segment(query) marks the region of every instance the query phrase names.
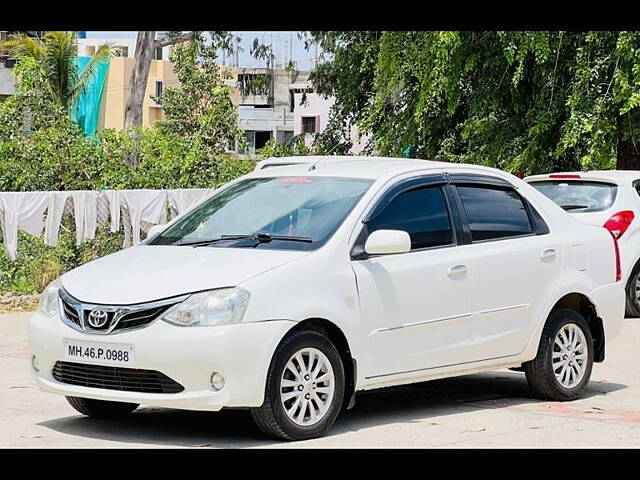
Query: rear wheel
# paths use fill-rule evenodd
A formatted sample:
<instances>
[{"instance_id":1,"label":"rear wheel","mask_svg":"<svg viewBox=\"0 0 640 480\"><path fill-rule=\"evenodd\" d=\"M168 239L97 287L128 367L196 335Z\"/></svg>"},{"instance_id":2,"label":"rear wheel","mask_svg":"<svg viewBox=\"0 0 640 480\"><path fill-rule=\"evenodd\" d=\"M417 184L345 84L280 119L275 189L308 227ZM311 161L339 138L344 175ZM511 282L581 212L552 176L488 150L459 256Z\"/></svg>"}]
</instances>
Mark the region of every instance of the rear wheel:
<instances>
[{"instance_id":1,"label":"rear wheel","mask_svg":"<svg viewBox=\"0 0 640 480\"><path fill-rule=\"evenodd\" d=\"M136 409L140 404L99 400L80 397L66 396L67 401L74 409L80 413L91 417L100 418L116 418L128 415Z\"/></svg>"},{"instance_id":2,"label":"rear wheel","mask_svg":"<svg viewBox=\"0 0 640 480\"><path fill-rule=\"evenodd\" d=\"M582 315L575 311L568 309L558 309L551 313L542 333L538 353L535 359L523 365L529 385L536 394L544 399L560 401L576 399L583 391L589 380L592 369L594 354L594 342L588 324Z\"/></svg>"},{"instance_id":3,"label":"rear wheel","mask_svg":"<svg viewBox=\"0 0 640 480\"><path fill-rule=\"evenodd\" d=\"M315 331L304 330L293 333L284 339L276 350L270 366L267 378L264 404L260 407L251 409L251 414L258 427L269 436L289 440L299 440L317 437L326 433L335 421L340 411L343 400L345 382L342 361L336 348L325 336Z\"/></svg>"},{"instance_id":4,"label":"rear wheel","mask_svg":"<svg viewBox=\"0 0 640 480\"><path fill-rule=\"evenodd\" d=\"M634 266L626 286L626 316L633 317L640 317L640 261Z\"/></svg>"}]
</instances>

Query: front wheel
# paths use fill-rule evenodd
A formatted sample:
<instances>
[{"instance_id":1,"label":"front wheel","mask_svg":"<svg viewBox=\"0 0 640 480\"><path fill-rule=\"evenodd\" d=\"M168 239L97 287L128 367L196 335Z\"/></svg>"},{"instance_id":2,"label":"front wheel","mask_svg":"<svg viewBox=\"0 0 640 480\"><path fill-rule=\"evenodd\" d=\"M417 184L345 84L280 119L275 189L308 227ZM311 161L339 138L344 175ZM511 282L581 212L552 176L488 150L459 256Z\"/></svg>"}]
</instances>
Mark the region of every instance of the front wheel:
<instances>
[{"instance_id":1,"label":"front wheel","mask_svg":"<svg viewBox=\"0 0 640 480\"><path fill-rule=\"evenodd\" d=\"M345 382L343 365L337 349L325 336L315 331L304 330L295 332L286 337L277 348L270 365L267 378L264 404L260 407L251 409L251 414L258 427L269 436L289 440L301 440L321 436L333 425L340 411L343 400Z\"/></svg>"},{"instance_id":2,"label":"front wheel","mask_svg":"<svg viewBox=\"0 0 640 480\"><path fill-rule=\"evenodd\" d=\"M139 405L134 403L129 403L108 401L70 396L66 396L67 401L74 409L80 413L91 417L100 418L107 418L111 419L121 417L129 414L135 410Z\"/></svg>"},{"instance_id":3,"label":"front wheel","mask_svg":"<svg viewBox=\"0 0 640 480\"><path fill-rule=\"evenodd\" d=\"M592 369L594 354L594 343L588 324L582 315L575 311L568 309L558 309L551 313L542 333L538 353L535 359L523 365L529 385L536 394L542 398L550 400L563 401L575 399L583 392L589 380Z\"/></svg>"}]
</instances>

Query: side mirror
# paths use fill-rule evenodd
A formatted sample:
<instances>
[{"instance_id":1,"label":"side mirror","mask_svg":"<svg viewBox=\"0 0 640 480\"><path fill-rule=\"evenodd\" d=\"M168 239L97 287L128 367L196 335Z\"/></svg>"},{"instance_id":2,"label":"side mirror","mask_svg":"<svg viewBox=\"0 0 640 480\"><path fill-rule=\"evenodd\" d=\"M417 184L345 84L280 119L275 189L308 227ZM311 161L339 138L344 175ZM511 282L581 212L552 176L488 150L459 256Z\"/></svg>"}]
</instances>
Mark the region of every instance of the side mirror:
<instances>
[{"instance_id":1,"label":"side mirror","mask_svg":"<svg viewBox=\"0 0 640 480\"><path fill-rule=\"evenodd\" d=\"M150 227L147 234L147 238L151 238L159 233L166 228L166 224L160 224L158 225L154 225Z\"/></svg>"},{"instance_id":2,"label":"side mirror","mask_svg":"<svg viewBox=\"0 0 640 480\"><path fill-rule=\"evenodd\" d=\"M411 242L409 234L405 231L399 230L377 230L368 236L365 246L365 252L372 255L404 253L411 251Z\"/></svg>"}]
</instances>

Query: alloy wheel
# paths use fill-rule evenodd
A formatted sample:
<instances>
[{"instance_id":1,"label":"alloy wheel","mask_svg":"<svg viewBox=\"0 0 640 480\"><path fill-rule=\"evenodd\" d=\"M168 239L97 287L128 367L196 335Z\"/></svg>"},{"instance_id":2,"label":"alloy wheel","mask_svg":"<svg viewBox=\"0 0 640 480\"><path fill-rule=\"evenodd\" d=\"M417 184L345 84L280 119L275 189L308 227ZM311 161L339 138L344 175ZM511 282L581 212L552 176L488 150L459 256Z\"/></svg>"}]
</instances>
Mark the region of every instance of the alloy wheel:
<instances>
[{"instance_id":1,"label":"alloy wheel","mask_svg":"<svg viewBox=\"0 0 640 480\"><path fill-rule=\"evenodd\" d=\"M304 348L293 354L286 364L281 378L280 391L281 401L287 416L296 424L302 426L311 426L321 421L328 412L334 397L335 381L333 369L329 360L325 354L316 348Z\"/></svg>"},{"instance_id":2,"label":"alloy wheel","mask_svg":"<svg viewBox=\"0 0 640 480\"><path fill-rule=\"evenodd\" d=\"M586 338L581 328L574 323L570 323L562 326L555 338L552 355L552 362L554 375L562 387L569 389L573 388L578 385L585 375L588 357L588 350Z\"/></svg>"}]
</instances>

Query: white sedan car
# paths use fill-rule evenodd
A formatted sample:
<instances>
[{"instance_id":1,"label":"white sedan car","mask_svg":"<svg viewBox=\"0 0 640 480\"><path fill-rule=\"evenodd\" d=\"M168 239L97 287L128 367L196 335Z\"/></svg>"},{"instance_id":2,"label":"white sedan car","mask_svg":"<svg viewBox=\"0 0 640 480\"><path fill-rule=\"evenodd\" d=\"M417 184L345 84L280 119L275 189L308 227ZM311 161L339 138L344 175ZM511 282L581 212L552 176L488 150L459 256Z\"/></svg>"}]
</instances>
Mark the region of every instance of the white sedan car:
<instances>
[{"instance_id":1,"label":"white sedan car","mask_svg":"<svg viewBox=\"0 0 640 480\"><path fill-rule=\"evenodd\" d=\"M258 426L268 434L285 440L318 437L331 427L342 408L354 407L354 392L508 367L522 368L536 396L560 401L577 398L589 381L593 362L604 361L606 343L618 334L624 314L624 290L617 273L618 258L614 240L605 229L581 224L528 184L507 173L485 167L417 160L351 157L327 160L313 156L304 162L291 158L292 165L263 168L227 184L198 206L151 233L144 243L93 261L63 275L46 289L29 328L33 373L41 389L66 396L73 408L89 416L106 417L128 414L139 405L215 411L229 407L249 409Z\"/></svg>"},{"instance_id":2,"label":"white sedan car","mask_svg":"<svg viewBox=\"0 0 640 480\"><path fill-rule=\"evenodd\" d=\"M640 317L640 171L590 171L586 172L568 172L538 175L527 177L524 180L557 203L576 219L587 224L603 226L616 238L620 251L622 274L622 279L626 287L626 312L629 316Z\"/></svg>"}]
</instances>

